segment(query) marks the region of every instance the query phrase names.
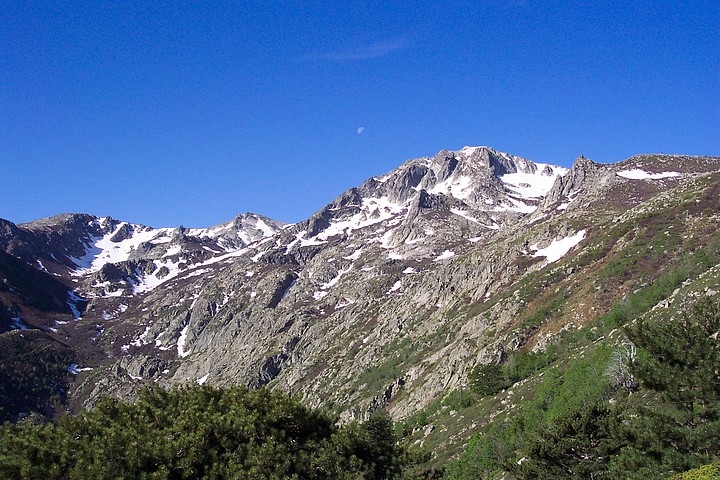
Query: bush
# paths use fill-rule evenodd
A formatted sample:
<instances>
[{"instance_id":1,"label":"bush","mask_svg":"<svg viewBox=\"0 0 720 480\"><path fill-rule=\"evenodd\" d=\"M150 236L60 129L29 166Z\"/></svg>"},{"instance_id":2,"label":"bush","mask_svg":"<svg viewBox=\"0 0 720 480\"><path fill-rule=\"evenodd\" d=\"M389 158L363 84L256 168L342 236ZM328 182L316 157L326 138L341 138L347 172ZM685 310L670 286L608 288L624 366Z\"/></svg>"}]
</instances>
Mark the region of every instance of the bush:
<instances>
[{"instance_id":1,"label":"bush","mask_svg":"<svg viewBox=\"0 0 720 480\"><path fill-rule=\"evenodd\" d=\"M713 480L720 479L720 463L715 463L707 465L683 473L673 477L673 480Z\"/></svg>"},{"instance_id":2,"label":"bush","mask_svg":"<svg viewBox=\"0 0 720 480\"><path fill-rule=\"evenodd\" d=\"M272 479L290 478L323 479L384 479L399 478L408 456L396 445L392 422L387 414L374 416L366 423L335 427L335 419L322 412L308 409L284 393L262 389L253 391L237 387L224 390L201 385L171 390L151 389L141 392L138 402L133 404L107 399L100 401L95 409L73 417L65 417L56 425L3 425L0 434L0 478L86 479L107 478L143 479L214 479L237 478Z\"/></svg>"},{"instance_id":3,"label":"bush","mask_svg":"<svg viewBox=\"0 0 720 480\"><path fill-rule=\"evenodd\" d=\"M493 363L489 364L481 365L473 369L469 377L471 390L482 397L490 396L495 394L510 386L513 383L501 365Z\"/></svg>"}]
</instances>

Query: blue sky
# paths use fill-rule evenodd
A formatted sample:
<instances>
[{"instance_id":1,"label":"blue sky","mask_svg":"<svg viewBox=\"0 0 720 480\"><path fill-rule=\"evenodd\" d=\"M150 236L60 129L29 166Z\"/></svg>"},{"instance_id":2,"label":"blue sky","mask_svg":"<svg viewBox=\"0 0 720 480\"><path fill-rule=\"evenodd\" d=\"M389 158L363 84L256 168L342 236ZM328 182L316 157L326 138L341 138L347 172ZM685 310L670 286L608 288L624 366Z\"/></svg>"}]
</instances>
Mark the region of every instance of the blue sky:
<instances>
[{"instance_id":1,"label":"blue sky","mask_svg":"<svg viewBox=\"0 0 720 480\"><path fill-rule=\"evenodd\" d=\"M579 154L604 163L647 152L720 155L720 2L540 2L513 0L462 2L403 2L381 1L321 2L287 0L274 2L63 2L4 2L0 8L0 175L3 195L0 216L18 223L63 212L85 212L156 226L211 226L249 210L285 221L303 220L349 187L392 169L406 159L470 145L486 145L540 162L569 166Z\"/></svg>"}]
</instances>

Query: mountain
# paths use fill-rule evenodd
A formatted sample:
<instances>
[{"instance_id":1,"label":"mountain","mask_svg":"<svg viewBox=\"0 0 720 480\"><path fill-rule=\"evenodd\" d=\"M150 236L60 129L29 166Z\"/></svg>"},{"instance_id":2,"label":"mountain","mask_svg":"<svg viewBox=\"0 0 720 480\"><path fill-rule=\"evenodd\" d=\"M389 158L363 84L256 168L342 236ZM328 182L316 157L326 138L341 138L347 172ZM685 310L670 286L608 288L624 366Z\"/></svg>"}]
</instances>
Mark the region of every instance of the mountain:
<instances>
[{"instance_id":1,"label":"mountain","mask_svg":"<svg viewBox=\"0 0 720 480\"><path fill-rule=\"evenodd\" d=\"M716 290L720 277L715 254L720 255L720 158L641 154L616 164L599 164L580 156L570 169L537 163L486 147L467 147L409 161L344 193L303 222L288 225L251 213L210 229L155 228L87 215L62 215L19 225L0 220L0 341L13 346L12 355L32 358L46 374L36 403L10 402L2 415L9 419L35 411L49 416L55 410L91 407L102 394L131 399L142 385L194 382L220 385L269 386L297 394L310 406L326 406L345 420L366 418L375 409L386 408L394 418L416 426L407 435L447 456L457 453L478 426L509 410L513 394L499 393L496 403L467 417L442 403L468 389L481 366L501 362L518 352L544 352L578 330L604 332L599 342L617 345L618 334L595 324L615 308L686 263L690 255L703 253L708 260L658 301L636 313L641 316L682 303L680 297ZM10 399L30 366L14 360L16 375L2 379L2 396ZM595 343L574 345L567 355L580 355ZM533 371L518 384L532 386Z\"/></svg>"}]
</instances>

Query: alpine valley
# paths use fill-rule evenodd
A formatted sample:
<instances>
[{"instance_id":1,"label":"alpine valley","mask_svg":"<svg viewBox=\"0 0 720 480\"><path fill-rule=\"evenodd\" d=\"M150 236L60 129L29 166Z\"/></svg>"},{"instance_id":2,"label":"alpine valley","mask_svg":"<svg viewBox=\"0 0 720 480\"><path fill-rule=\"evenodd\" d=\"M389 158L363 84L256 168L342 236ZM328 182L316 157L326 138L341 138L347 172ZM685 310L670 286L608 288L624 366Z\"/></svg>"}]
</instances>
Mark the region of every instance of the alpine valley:
<instances>
[{"instance_id":1,"label":"alpine valley","mask_svg":"<svg viewBox=\"0 0 720 480\"><path fill-rule=\"evenodd\" d=\"M476 447L483 433L524 413L527 405L546 400L549 378L578 384L564 404L579 404L595 385L616 380L612 373L630 347L623 327L641 320L654 321L675 316L703 297L717 298L720 282L720 158L654 154L636 156L616 164L599 164L580 156L569 169L535 162L486 147L467 147L406 161L396 169L351 188L304 221L288 225L251 212L207 229L155 228L88 214L64 214L23 224L0 219L0 399L2 420L16 421L29 416L53 418L64 412L92 408L103 395L132 400L142 386L189 384L263 386L292 393L306 405L328 409L343 422L367 419L375 409L388 410L406 443L427 449L433 466L467 456L468 442ZM488 378L489 366L506 366L503 379Z\"/></svg>"}]
</instances>

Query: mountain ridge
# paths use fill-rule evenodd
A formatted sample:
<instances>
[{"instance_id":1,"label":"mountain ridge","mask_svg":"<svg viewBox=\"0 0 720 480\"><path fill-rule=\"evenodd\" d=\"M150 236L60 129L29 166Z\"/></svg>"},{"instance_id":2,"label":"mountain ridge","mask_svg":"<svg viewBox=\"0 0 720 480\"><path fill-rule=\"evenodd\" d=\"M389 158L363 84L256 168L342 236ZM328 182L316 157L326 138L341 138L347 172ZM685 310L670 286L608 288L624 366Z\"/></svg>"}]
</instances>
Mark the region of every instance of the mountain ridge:
<instances>
[{"instance_id":1,"label":"mountain ridge","mask_svg":"<svg viewBox=\"0 0 720 480\"><path fill-rule=\"evenodd\" d=\"M20 324L71 347L77 369L67 377L69 406L74 409L93 405L101 394L130 398L141 385L193 382L226 385L270 386L298 394L310 405L328 407L345 419L366 418L376 408L387 408L396 419L406 419L468 383L473 369L517 350L546 348L562 333L589 325L628 291L624 281L594 290L608 280L596 273L613 263L644 226L646 212L671 210L673 202L685 201L692 222L682 227L696 234L701 244L714 235L708 228L719 223L714 213L699 208L718 182L720 157L639 155L616 164L598 164L580 155L569 169L542 164L484 147L468 147L403 162L398 168L349 189L304 221L286 225L252 213L208 229L154 228L86 215L60 216L19 225L0 221L0 248L21 274L1 270L6 288L0 289L3 329L17 331ZM22 275L52 279L73 294L55 293L55 305L44 311L23 300ZM546 318L533 317L530 310L548 312ZM560 290L554 291L544 276L550 276ZM627 232L611 233L624 224Z\"/></svg>"}]
</instances>

